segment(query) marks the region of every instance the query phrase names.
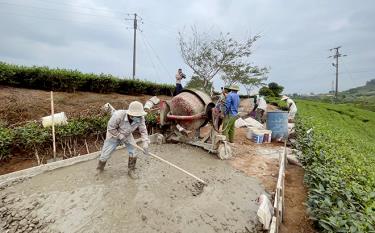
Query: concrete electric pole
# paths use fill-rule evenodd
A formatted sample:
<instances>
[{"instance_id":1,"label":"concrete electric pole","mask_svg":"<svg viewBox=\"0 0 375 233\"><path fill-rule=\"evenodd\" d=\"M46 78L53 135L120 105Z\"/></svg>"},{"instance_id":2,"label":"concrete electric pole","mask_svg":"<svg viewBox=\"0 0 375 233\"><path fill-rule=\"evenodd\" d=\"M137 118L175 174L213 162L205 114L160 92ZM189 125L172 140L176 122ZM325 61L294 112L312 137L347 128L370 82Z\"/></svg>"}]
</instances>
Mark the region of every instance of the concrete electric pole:
<instances>
[{"instance_id":1,"label":"concrete electric pole","mask_svg":"<svg viewBox=\"0 0 375 233\"><path fill-rule=\"evenodd\" d=\"M133 13L135 14L127 14L135 17L131 18L127 18L124 20L129 20L133 21L133 27L127 27L127 29L133 29L134 33L133 31L133 69L132 78L135 79L136 73L136 39L138 27L138 22L139 20L142 24L142 18L141 18L136 14L138 13Z\"/></svg>"},{"instance_id":2,"label":"concrete electric pole","mask_svg":"<svg viewBox=\"0 0 375 233\"><path fill-rule=\"evenodd\" d=\"M134 29L133 46L133 76L132 74L133 79L135 79L136 65L136 40L137 24L137 15L135 12L134 17L134 24L133 29Z\"/></svg>"},{"instance_id":3,"label":"concrete electric pole","mask_svg":"<svg viewBox=\"0 0 375 233\"><path fill-rule=\"evenodd\" d=\"M336 83L335 81L336 86L335 91L335 98L339 97L338 96L338 82L339 66L339 62L338 58L341 57L347 56L348 55L344 55L340 54L339 49L342 47L340 46L330 49L330 51L335 51L335 54L331 56L329 56L329 58L333 58L336 59L336 63L332 63L332 64L336 69Z\"/></svg>"}]
</instances>

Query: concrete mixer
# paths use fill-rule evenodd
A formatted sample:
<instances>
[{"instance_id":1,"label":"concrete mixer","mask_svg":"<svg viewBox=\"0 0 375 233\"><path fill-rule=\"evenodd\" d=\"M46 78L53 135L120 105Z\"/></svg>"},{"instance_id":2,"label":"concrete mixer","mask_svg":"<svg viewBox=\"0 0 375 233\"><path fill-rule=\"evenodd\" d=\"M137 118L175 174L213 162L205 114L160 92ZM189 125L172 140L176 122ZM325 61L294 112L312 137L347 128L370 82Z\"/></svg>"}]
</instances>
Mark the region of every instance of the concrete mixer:
<instances>
[{"instance_id":1,"label":"concrete mixer","mask_svg":"<svg viewBox=\"0 0 375 233\"><path fill-rule=\"evenodd\" d=\"M219 113L211 99L206 93L198 90L184 89L182 92L168 101L160 101L160 124L165 130L164 135L167 141L174 141L181 142L200 147L212 153L217 154L220 159L228 159L233 155L225 136L221 134L218 123L222 117ZM209 133L201 138L200 136L201 130L204 126L209 126Z\"/></svg>"}]
</instances>

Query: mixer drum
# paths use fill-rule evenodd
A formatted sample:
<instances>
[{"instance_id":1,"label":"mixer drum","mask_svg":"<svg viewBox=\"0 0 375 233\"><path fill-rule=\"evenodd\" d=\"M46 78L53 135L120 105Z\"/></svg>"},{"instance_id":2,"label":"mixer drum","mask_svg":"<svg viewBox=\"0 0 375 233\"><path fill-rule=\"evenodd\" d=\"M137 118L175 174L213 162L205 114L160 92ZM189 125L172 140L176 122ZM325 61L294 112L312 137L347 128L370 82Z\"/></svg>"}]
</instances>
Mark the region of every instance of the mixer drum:
<instances>
[{"instance_id":1,"label":"mixer drum","mask_svg":"<svg viewBox=\"0 0 375 233\"><path fill-rule=\"evenodd\" d=\"M201 91L197 90L193 90L185 89L181 93L174 97L172 99L170 103L170 112L172 115L183 116L193 116L201 113L206 114L207 110L207 106L212 106L213 104L211 98L205 93ZM177 120L178 124L184 128L188 130L193 130L198 129L206 124L208 120L207 116L204 116L197 119L189 120Z\"/></svg>"}]
</instances>

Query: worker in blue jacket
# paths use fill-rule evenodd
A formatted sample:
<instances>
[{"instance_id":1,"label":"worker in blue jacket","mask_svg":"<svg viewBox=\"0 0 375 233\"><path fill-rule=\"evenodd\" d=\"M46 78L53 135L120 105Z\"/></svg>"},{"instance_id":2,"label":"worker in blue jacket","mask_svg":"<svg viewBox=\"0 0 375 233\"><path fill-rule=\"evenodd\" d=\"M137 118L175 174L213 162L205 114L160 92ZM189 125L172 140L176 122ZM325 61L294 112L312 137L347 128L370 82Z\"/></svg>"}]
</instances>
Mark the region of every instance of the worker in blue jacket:
<instances>
[{"instance_id":1,"label":"worker in blue jacket","mask_svg":"<svg viewBox=\"0 0 375 233\"><path fill-rule=\"evenodd\" d=\"M239 87L237 85L233 85L228 88L230 91L226 98L226 109L224 123L223 122L224 135L226 135L228 141L233 143L234 137L235 127L234 129L236 119L238 118L238 111L240 100L239 96L237 92L239 91Z\"/></svg>"}]
</instances>

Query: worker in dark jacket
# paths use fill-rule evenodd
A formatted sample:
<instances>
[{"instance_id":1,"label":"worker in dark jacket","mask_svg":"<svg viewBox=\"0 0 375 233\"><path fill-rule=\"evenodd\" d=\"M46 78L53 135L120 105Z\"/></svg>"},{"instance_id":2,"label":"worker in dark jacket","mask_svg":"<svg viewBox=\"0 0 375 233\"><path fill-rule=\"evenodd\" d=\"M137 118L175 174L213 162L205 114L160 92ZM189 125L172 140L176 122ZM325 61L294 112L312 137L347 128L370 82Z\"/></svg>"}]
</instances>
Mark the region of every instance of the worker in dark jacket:
<instances>
[{"instance_id":1,"label":"worker in dark jacket","mask_svg":"<svg viewBox=\"0 0 375 233\"><path fill-rule=\"evenodd\" d=\"M226 110L224 122L223 127L224 131L224 135L226 135L227 139L229 142L233 142L234 138L234 133L235 129L234 128L235 122L238 117L238 111L240 100L239 96L237 92L239 91L239 87L237 85L233 85L228 88L230 91L226 98Z\"/></svg>"}]
</instances>

